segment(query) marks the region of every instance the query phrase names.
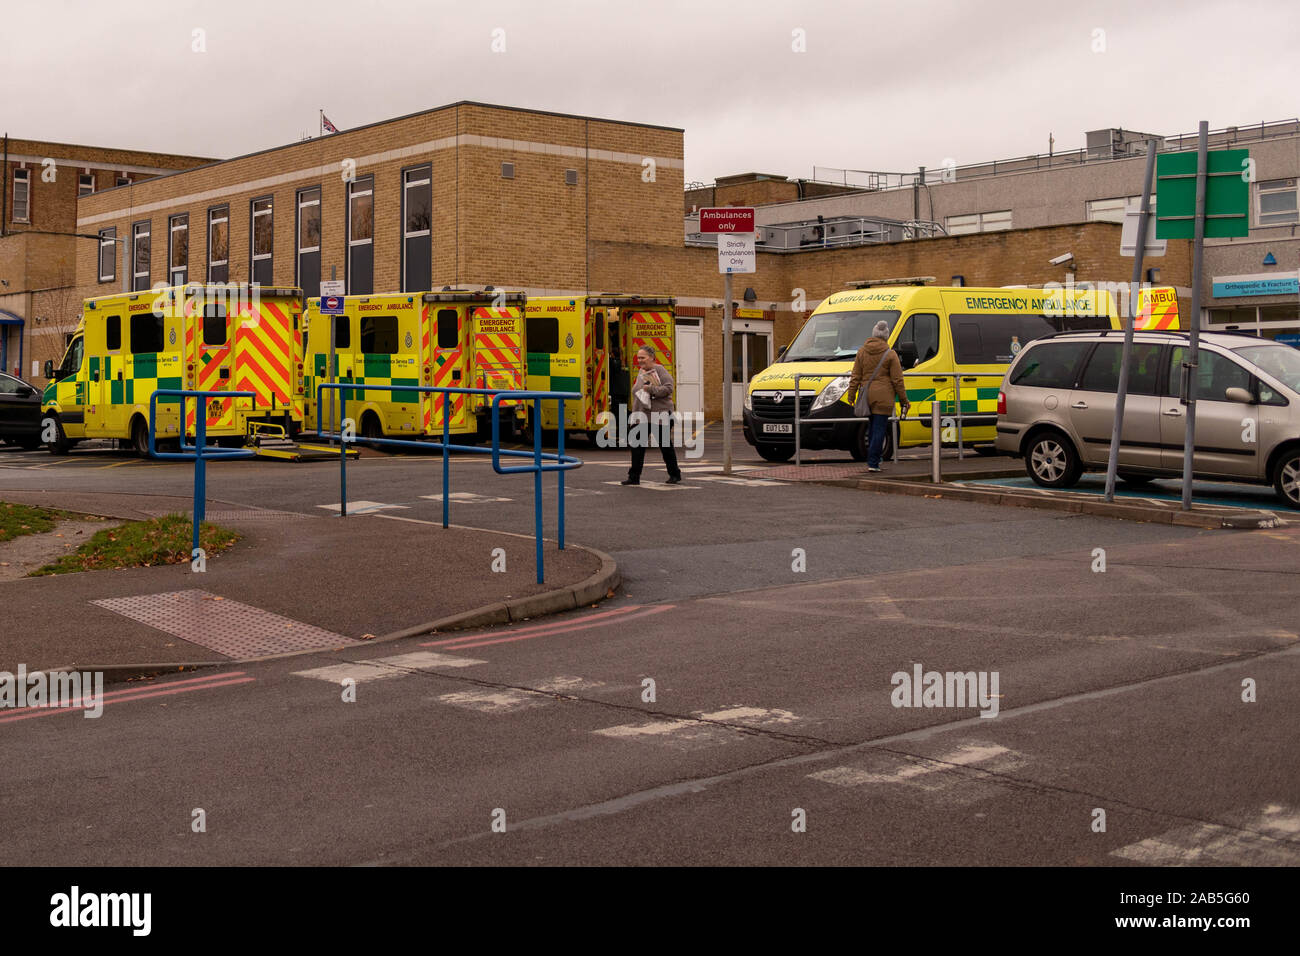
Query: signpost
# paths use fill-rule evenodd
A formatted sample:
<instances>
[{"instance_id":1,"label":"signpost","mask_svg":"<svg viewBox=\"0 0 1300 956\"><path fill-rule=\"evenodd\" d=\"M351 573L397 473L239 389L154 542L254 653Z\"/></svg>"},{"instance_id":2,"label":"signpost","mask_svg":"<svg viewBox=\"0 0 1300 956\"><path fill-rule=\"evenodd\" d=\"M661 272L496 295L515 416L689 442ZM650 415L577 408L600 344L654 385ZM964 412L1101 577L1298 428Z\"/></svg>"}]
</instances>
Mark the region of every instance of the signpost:
<instances>
[{"instance_id":1,"label":"signpost","mask_svg":"<svg viewBox=\"0 0 1300 956\"><path fill-rule=\"evenodd\" d=\"M1249 188L1252 166L1247 149L1207 151L1208 122L1199 123L1197 151L1160 155L1157 164L1157 238L1190 238L1194 239L1193 252L1192 299L1188 355L1182 366L1180 398L1186 409L1186 426L1184 444L1182 510L1191 510L1199 334L1201 322L1201 292L1204 238L1246 237L1249 232Z\"/></svg>"},{"instance_id":2,"label":"signpost","mask_svg":"<svg viewBox=\"0 0 1300 956\"><path fill-rule=\"evenodd\" d=\"M732 278L733 272L752 273L756 271L755 218L754 208L738 207L704 208L700 212L700 232L719 234L719 270L724 276L723 364L722 374L723 390L723 473L730 475L732 463Z\"/></svg>"},{"instance_id":3,"label":"signpost","mask_svg":"<svg viewBox=\"0 0 1300 956\"><path fill-rule=\"evenodd\" d=\"M330 316L329 365L328 380L331 385L336 382L336 357L335 353L336 333L336 316L344 315L344 302L343 297L346 293L346 281L332 279L320 281L320 314ZM337 389L330 389L330 430L334 431L337 406L336 401ZM338 421L338 430L341 431L341 420Z\"/></svg>"}]
</instances>

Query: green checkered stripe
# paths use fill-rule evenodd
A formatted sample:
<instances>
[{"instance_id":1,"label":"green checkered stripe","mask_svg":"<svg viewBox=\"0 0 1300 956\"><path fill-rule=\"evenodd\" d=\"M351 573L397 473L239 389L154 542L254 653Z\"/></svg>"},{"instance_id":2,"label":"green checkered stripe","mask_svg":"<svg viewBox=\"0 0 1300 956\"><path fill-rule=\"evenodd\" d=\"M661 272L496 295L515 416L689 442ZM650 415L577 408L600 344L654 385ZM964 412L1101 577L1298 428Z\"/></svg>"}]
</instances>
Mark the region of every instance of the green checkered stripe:
<instances>
[{"instance_id":1,"label":"green checkered stripe","mask_svg":"<svg viewBox=\"0 0 1300 956\"><path fill-rule=\"evenodd\" d=\"M418 376L394 375L393 359L390 355L362 355L361 376L338 376L337 381L341 383L353 383L369 385L420 386ZM357 391L342 388L343 401L357 401L377 403L403 403L410 404L419 402L420 392L398 389L390 391L373 390ZM310 382L311 398L316 399L316 389L321 381L328 381L327 354L319 353L314 356L314 379ZM408 366L398 371L404 371L415 366ZM336 371L338 359L336 354Z\"/></svg>"},{"instance_id":2,"label":"green checkered stripe","mask_svg":"<svg viewBox=\"0 0 1300 956\"><path fill-rule=\"evenodd\" d=\"M581 377L564 376L552 374L551 355L547 353L539 353L529 352L527 360L527 373L530 379L540 378L545 380L545 384L530 382L529 387L533 389L542 390L574 392L581 392L583 381Z\"/></svg>"},{"instance_id":3,"label":"green checkered stripe","mask_svg":"<svg viewBox=\"0 0 1300 956\"><path fill-rule=\"evenodd\" d=\"M996 413L1000 386L986 387L975 386L962 389L961 411L962 415ZM936 395L936 388L907 388L906 392L913 416L928 413ZM951 415L956 413L958 403L953 399L939 401L940 415ZM949 392L949 388L941 386L942 390Z\"/></svg>"},{"instance_id":4,"label":"green checkered stripe","mask_svg":"<svg viewBox=\"0 0 1300 956\"><path fill-rule=\"evenodd\" d=\"M147 404L155 389L183 389L182 376L158 376L158 358L156 354L140 354L132 356L131 369L124 368L125 360L121 357L89 357L89 370L92 378L98 374L101 380L109 383L109 405ZM159 406L179 404L181 400L178 396L159 398ZM164 361L165 366L179 363ZM122 379L117 377L118 372L124 373ZM82 397L79 391L79 402Z\"/></svg>"}]
</instances>

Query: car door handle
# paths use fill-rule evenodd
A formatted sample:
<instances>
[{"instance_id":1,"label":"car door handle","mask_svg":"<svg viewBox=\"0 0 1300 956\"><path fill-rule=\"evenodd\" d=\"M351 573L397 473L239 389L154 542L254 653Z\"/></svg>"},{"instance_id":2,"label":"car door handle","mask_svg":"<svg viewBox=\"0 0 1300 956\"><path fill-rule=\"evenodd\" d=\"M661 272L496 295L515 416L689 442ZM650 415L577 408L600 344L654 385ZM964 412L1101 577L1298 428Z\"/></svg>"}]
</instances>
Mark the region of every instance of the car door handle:
<instances>
[{"instance_id":1,"label":"car door handle","mask_svg":"<svg viewBox=\"0 0 1300 956\"><path fill-rule=\"evenodd\" d=\"M977 377L973 376L966 376L962 378L962 382L974 382L978 381Z\"/></svg>"},{"instance_id":2,"label":"car door handle","mask_svg":"<svg viewBox=\"0 0 1300 956\"><path fill-rule=\"evenodd\" d=\"M1086 409L1089 407L1086 402L1079 401L1071 405L1071 408L1076 409Z\"/></svg>"},{"instance_id":3,"label":"car door handle","mask_svg":"<svg viewBox=\"0 0 1300 956\"><path fill-rule=\"evenodd\" d=\"M1177 408L1172 409L1168 409L1162 413L1166 416L1175 417L1181 417L1181 410Z\"/></svg>"}]
</instances>

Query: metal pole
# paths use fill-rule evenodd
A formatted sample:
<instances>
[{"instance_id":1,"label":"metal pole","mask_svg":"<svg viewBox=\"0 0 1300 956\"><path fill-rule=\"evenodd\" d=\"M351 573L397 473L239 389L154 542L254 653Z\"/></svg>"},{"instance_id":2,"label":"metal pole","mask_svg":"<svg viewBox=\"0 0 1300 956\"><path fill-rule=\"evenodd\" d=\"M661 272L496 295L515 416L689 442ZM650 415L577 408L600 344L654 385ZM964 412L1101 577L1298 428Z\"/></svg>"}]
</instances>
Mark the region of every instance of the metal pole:
<instances>
[{"instance_id":1,"label":"metal pole","mask_svg":"<svg viewBox=\"0 0 1300 956\"><path fill-rule=\"evenodd\" d=\"M723 352L723 473L729 475L732 467L732 384L731 380L732 362L732 276L730 272L725 274L724 285Z\"/></svg>"},{"instance_id":2,"label":"metal pole","mask_svg":"<svg viewBox=\"0 0 1300 956\"><path fill-rule=\"evenodd\" d=\"M560 468L557 475L558 481L558 540L559 550L564 550L565 538L565 470ZM560 463L563 463L564 451L565 429L561 427L558 437L557 452ZM558 412L560 421L564 423L564 399L560 398L558 402Z\"/></svg>"},{"instance_id":3,"label":"metal pole","mask_svg":"<svg viewBox=\"0 0 1300 956\"><path fill-rule=\"evenodd\" d=\"M954 385L956 420L958 439L958 457L960 461L964 456L964 440L960 377L960 374L953 374Z\"/></svg>"},{"instance_id":4,"label":"metal pole","mask_svg":"<svg viewBox=\"0 0 1300 956\"><path fill-rule=\"evenodd\" d=\"M940 452L941 446L940 423L940 404L936 395L932 401L931 417L932 445L932 481L937 484L941 481Z\"/></svg>"},{"instance_id":5,"label":"metal pole","mask_svg":"<svg viewBox=\"0 0 1300 956\"><path fill-rule=\"evenodd\" d=\"M795 462L796 466L801 466L801 445L800 436L801 426L800 403L800 385L801 373L797 373L794 377L794 420Z\"/></svg>"},{"instance_id":6,"label":"metal pole","mask_svg":"<svg viewBox=\"0 0 1300 956\"><path fill-rule=\"evenodd\" d=\"M340 433L339 439L340 457L340 492L341 496L340 507L340 517L347 517L346 469L347 447L346 442ZM334 392L335 388L328 391Z\"/></svg>"},{"instance_id":7,"label":"metal pole","mask_svg":"<svg viewBox=\"0 0 1300 956\"><path fill-rule=\"evenodd\" d=\"M535 528L535 548L537 583L544 583L542 533L542 470L541 429L534 428L534 454L536 470L534 474ZM564 431L564 419L560 418L560 433Z\"/></svg>"},{"instance_id":8,"label":"metal pole","mask_svg":"<svg viewBox=\"0 0 1300 956\"><path fill-rule=\"evenodd\" d=\"M206 480L203 447L206 441L206 411L208 396L204 395L201 399L196 425L195 473L194 482L193 542L192 549L200 548L200 527L205 515Z\"/></svg>"},{"instance_id":9,"label":"metal pole","mask_svg":"<svg viewBox=\"0 0 1300 956\"><path fill-rule=\"evenodd\" d=\"M1198 130L1198 147L1192 289L1191 326L1188 358L1184 365L1184 399L1187 414L1184 449L1182 510L1189 511L1192 506L1192 482L1195 433L1196 391L1201 303L1201 289L1204 239L1208 151L1208 121L1201 121Z\"/></svg>"},{"instance_id":10,"label":"metal pole","mask_svg":"<svg viewBox=\"0 0 1300 956\"><path fill-rule=\"evenodd\" d=\"M1147 158L1138 227L1133 272L1130 286L1129 305L1124 324L1124 335L1120 373L1106 478L1104 499L1109 502L1113 501L1131 361L1137 305L1146 244L1151 191L1156 157L1156 140L1148 139L1147 144Z\"/></svg>"},{"instance_id":11,"label":"metal pole","mask_svg":"<svg viewBox=\"0 0 1300 956\"><path fill-rule=\"evenodd\" d=\"M445 530L449 525L449 450L447 446L449 442L449 421L450 417L447 413L448 402L452 394L443 392L442 397L442 415L443 419L442 440L443 478L443 526ZM437 401L435 396L435 407L437 407Z\"/></svg>"},{"instance_id":12,"label":"metal pole","mask_svg":"<svg viewBox=\"0 0 1300 956\"><path fill-rule=\"evenodd\" d=\"M328 378L329 385L337 383L336 368L336 324L338 319L338 315L330 314L329 327L330 340L329 345ZM337 405L337 389L328 389L330 396L330 407L329 428L330 432L341 431L341 423L336 419ZM334 440L332 436L329 443L333 444ZM340 440L340 445L344 443Z\"/></svg>"}]
</instances>

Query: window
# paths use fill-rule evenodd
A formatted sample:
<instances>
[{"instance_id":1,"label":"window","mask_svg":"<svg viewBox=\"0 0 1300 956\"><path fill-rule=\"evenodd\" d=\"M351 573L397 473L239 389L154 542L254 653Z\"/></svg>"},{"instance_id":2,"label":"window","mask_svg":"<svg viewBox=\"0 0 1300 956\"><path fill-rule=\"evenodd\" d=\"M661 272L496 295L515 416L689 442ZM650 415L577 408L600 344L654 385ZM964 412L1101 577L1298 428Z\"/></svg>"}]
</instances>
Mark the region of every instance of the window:
<instances>
[{"instance_id":1,"label":"window","mask_svg":"<svg viewBox=\"0 0 1300 956\"><path fill-rule=\"evenodd\" d=\"M348 235L346 281L348 294L369 294L373 292L373 176L365 176L348 183Z\"/></svg>"},{"instance_id":2,"label":"window","mask_svg":"<svg viewBox=\"0 0 1300 956\"><path fill-rule=\"evenodd\" d=\"M321 192L320 187L299 190L297 194L296 259L296 281L305 294L313 297L319 294L320 282L321 210Z\"/></svg>"},{"instance_id":3,"label":"window","mask_svg":"<svg viewBox=\"0 0 1300 956\"><path fill-rule=\"evenodd\" d=\"M95 191L95 178L94 174L80 174L78 180L78 195L82 196L90 194Z\"/></svg>"},{"instance_id":4,"label":"window","mask_svg":"<svg viewBox=\"0 0 1300 956\"><path fill-rule=\"evenodd\" d=\"M1099 221L1123 223L1128 200L1127 196L1116 198L1087 201L1086 206L1087 221Z\"/></svg>"},{"instance_id":5,"label":"window","mask_svg":"<svg viewBox=\"0 0 1300 956\"><path fill-rule=\"evenodd\" d=\"M1202 348L1198 352L1196 375L1195 398L1199 401L1228 401L1225 394L1227 388L1236 387L1252 391L1252 374L1224 355ZM1181 395L1182 364L1186 356L1187 347L1179 346L1172 349L1169 364L1169 377L1166 392L1173 396Z\"/></svg>"},{"instance_id":6,"label":"window","mask_svg":"<svg viewBox=\"0 0 1300 956\"><path fill-rule=\"evenodd\" d=\"M451 350L457 347L459 340L459 333L458 312L454 309L440 309L437 314L437 348L441 350Z\"/></svg>"},{"instance_id":7,"label":"window","mask_svg":"<svg viewBox=\"0 0 1300 956\"><path fill-rule=\"evenodd\" d=\"M335 332L334 337L334 345L336 349L341 349L350 348L350 337L351 319L348 315L336 316L333 320L334 328Z\"/></svg>"},{"instance_id":8,"label":"window","mask_svg":"<svg viewBox=\"0 0 1300 956\"><path fill-rule=\"evenodd\" d=\"M1062 389L1072 389L1076 381L1080 363L1091 347L1090 341L1040 344L1028 351L1011 376L1010 385Z\"/></svg>"},{"instance_id":9,"label":"window","mask_svg":"<svg viewBox=\"0 0 1300 956\"><path fill-rule=\"evenodd\" d=\"M900 314L896 309L825 313L811 317L791 344L783 358L784 362L852 357L865 342L878 321L885 321L892 329Z\"/></svg>"},{"instance_id":10,"label":"window","mask_svg":"<svg viewBox=\"0 0 1300 956\"><path fill-rule=\"evenodd\" d=\"M1084 316L1048 317L1030 314L993 315L953 314L950 318L956 364L1009 364L1024 345L1042 336L1062 331L1103 330L1111 326L1106 317Z\"/></svg>"},{"instance_id":11,"label":"window","mask_svg":"<svg viewBox=\"0 0 1300 956\"><path fill-rule=\"evenodd\" d=\"M121 349L121 319L120 314L106 317L105 329L106 333L106 350L112 352L117 351Z\"/></svg>"},{"instance_id":12,"label":"window","mask_svg":"<svg viewBox=\"0 0 1300 956\"><path fill-rule=\"evenodd\" d=\"M946 217L945 226L948 235L956 235L1008 230L1012 227L1010 210Z\"/></svg>"},{"instance_id":13,"label":"window","mask_svg":"<svg viewBox=\"0 0 1300 956\"><path fill-rule=\"evenodd\" d=\"M553 316L539 316L526 318L526 332L527 348L530 353L546 353L553 354L559 352L559 341L558 318Z\"/></svg>"},{"instance_id":14,"label":"window","mask_svg":"<svg viewBox=\"0 0 1300 956\"><path fill-rule=\"evenodd\" d=\"M188 280L188 214L169 217L169 229L168 280L170 285L185 285Z\"/></svg>"},{"instance_id":15,"label":"window","mask_svg":"<svg viewBox=\"0 0 1300 956\"><path fill-rule=\"evenodd\" d=\"M398 353L398 315L372 315L362 317L360 336L361 353L368 354L392 355Z\"/></svg>"},{"instance_id":16,"label":"window","mask_svg":"<svg viewBox=\"0 0 1300 956\"><path fill-rule=\"evenodd\" d=\"M1122 356L1122 342L1103 342L1097 346L1078 383L1079 390L1113 393L1118 389ZM1134 343L1132 352L1128 386L1128 393L1135 395L1156 395L1160 366L1161 344Z\"/></svg>"},{"instance_id":17,"label":"window","mask_svg":"<svg viewBox=\"0 0 1300 956\"><path fill-rule=\"evenodd\" d=\"M153 312L134 313L130 318L130 350L133 355L155 353L164 351L164 319L161 314Z\"/></svg>"},{"instance_id":18,"label":"window","mask_svg":"<svg viewBox=\"0 0 1300 956\"><path fill-rule=\"evenodd\" d=\"M936 356L939 350L939 317L935 314L916 314L908 318L894 345L896 353L901 345L910 344L915 348L916 364L922 363Z\"/></svg>"},{"instance_id":19,"label":"window","mask_svg":"<svg viewBox=\"0 0 1300 956\"><path fill-rule=\"evenodd\" d=\"M431 185L431 165L424 165L403 171L403 202L402 291L421 291L429 288L431 284L431 220L432 208Z\"/></svg>"},{"instance_id":20,"label":"window","mask_svg":"<svg viewBox=\"0 0 1300 956\"><path fill-rule=\"evenodd\" d=\"M141 291L148 290L150 286L151 252L151 224L148 220L133 224L132 231L132 238L133 250L132 261L133 291Z\"/></svg>"},{"instance_id":21,"label":"window","mask_svg":"<svg viewBox=\"0 0 1300 956\"><path fill-rule=\"evenodd\" d=\"M14 169L13 174L12 201L11 210L11 221L25 223L30 221L30 170L24 169Z\"/></svg>"},{"instance_id":22,"label":"window","mask_svg":"<svg viewBox=\"0 0 1300 956\"><path fill-rule=\"evenodd\" d=\"M250 275L253 282L271 286L273 279L273 201L271 197L264 197L253 201L251 205L251 233L250 242L251 256Z\"/></svg>"},{"instance_id":23,"label":"window","mask_svg":"<svg viewBox=\"0 0 1300 956\"><path fill-rule=\"evenodd\" d=\"M501 165L501 175L503 179L513 179L515 176L515 166L513 162L503 162Z\"/></svg>"},{"instance_id":24,"label":"window","mask_svg":"<svg viewBox=\"0 0 1300 956\"><path fill-rule=\"evenodd\" d=\"M228 261L229 245L229 206L224 205L208 209L208 282L229 282L229 265Z\"/></svg>"},{"instance_id":25,"label":"window","mask_svg":"<svg viewBox=\"0 0 1300 956\"><path fill-rule=\"evenodd\" d=\"M115 184L117 186L121 186L130 185L132 181L129 176L123 175L116 177Z\"/></svg>"},{"instance_id":26,"label":"window","mask_svg":"<svg viewBox=\"0 0 1300 956\"><path fill-rule=\"evenodd\" d=\"M1259 183L1257 193L1257 222L1259 226L1265 226L1295 223L1300 221L1300 214L1297 209L1297 192L1295 179L1265 181Z\"/></svg>"},{"instance_id":27,"label":"window","mask_svg":"<svg viewBox=\"0 0 1300 956\"><path fill-rule=\"evenodd\" d=\"M100 283L113 281L116 277L116 256L117 244L115 227L99 230L100 241L99 250L99 279Z\"/></svg>"},{"instance_id":28,"label":"window","mask_svg":"<svg viewBox=\"0 0 1300 956\"><path fill-rule=\"evenodd\" d=\"M202 336L204 345L211 346L220 346L227 343L227 311L224 304L215 302L209 302L204 305Z\"/></svg>"}]
</instances>

